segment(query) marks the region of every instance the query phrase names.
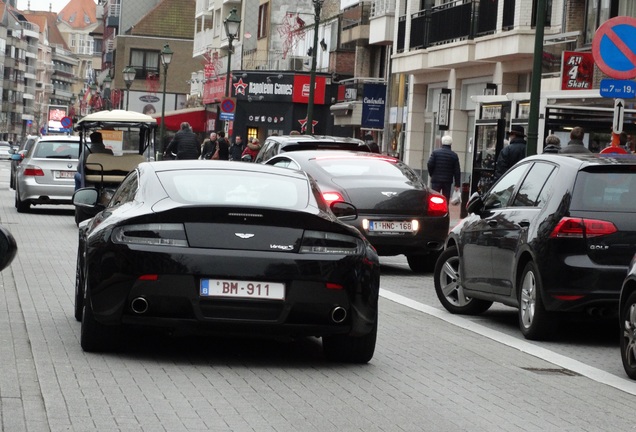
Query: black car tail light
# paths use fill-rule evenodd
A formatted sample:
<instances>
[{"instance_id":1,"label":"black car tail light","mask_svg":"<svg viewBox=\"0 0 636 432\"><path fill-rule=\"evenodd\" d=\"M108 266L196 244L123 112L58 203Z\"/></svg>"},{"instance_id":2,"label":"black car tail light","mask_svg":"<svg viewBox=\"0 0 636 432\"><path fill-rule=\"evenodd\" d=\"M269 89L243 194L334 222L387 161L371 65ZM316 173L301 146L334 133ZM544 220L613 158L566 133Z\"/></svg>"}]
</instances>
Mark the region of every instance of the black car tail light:
<instances>
[{"instance_id":1,"label":"black car tail light","mask_svg":"<svg viewBox=\"0 0 636 432\"><path fill-rule=\"evenodd\" d=\"M602 220L564 217L559 222L550 235L550 238L585 238L601 236L611 234L617 232L616 226L611 222Z\"/></svg>"},{"instance_id":2,"label":"black car tail light","mask_svg":"<svg viewBox=\"0 0 636 432\"><path fill-rule=\"evenodd\" d=\"M300 253L330 254L353 255L361 253L363 246L363 242L359 239L355 237L342 234L326 232L312 231L305 231L300 249Z\"/></svg>"},{"instance_id":3,"label":"black car tail light","mask_svg":"<svg viewBox=\"0 0 636 432\"><path fill-rule=\"evenodd\" d=\"M448 212L448 202L444 196L439 194L430 193L428 196L428 200L427 211L428 216L445 216Z\"/></svg>"},{"instance_id":4,"label":"black car tail light","mask_svg":"<svg viewBox=\"0 0 636 432\"><path fill-rule=\"evenodd\" d=\"M148 224L129 225L117 227L113 230L111 238L113 243L122 244L153 245L154 246L167 246L188 247L184 224L166 223L152 223Z\"/></svg>"},{"instance_id":5,"label":"black car tail light","mask_svg":"<svg viewBox=\"0 0 636 432\"><path fill-rule=\"evenodd\" d=\"M345 201L341 194L337 192L323 192L322 196L328 206L332 203L335 202L343 202Z\"/></svg>"}]
</instances>

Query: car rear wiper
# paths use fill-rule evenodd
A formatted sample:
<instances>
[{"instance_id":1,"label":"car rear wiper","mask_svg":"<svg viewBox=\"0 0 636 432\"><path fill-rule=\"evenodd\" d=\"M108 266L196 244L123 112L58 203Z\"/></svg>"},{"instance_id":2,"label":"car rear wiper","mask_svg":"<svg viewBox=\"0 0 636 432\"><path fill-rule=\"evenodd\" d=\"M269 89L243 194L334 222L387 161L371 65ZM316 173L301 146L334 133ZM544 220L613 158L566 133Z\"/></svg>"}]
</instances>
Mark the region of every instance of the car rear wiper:
<instances>
[{"instance_id":1,"label":"car rear wiper","mask_svg":"<svg viewBox=\"0 0 636 432\"><path fill-rule=\"evenodd\" d=\"M71 159L74 158L70 155L50 155L45 158L63 159Z\"/></svg>"}]
</instances>

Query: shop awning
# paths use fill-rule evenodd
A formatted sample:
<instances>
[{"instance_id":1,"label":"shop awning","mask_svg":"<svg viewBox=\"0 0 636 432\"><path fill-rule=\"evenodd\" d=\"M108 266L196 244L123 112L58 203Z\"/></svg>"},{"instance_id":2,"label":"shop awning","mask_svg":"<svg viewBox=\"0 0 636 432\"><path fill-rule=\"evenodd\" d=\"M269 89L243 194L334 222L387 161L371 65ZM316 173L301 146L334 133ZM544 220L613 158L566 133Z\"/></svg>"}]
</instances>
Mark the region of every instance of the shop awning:
<instances>
[{"instance_id":1,"label":"shop awning","mask_svg":"<svg viewBox=\"0 0 636 432\"><path fill-rule=\"evenodd\" d=\"M207 132L206 127L206 112L205 107L197 107L195 108L190 108L165 112L165 124L166 130L173 131L178 131L182 122L188 122L191 126L194 132ZM159 127L162 124L160 112L152 115L153 118L157 119Z\"/></svg>"}]
</instances>

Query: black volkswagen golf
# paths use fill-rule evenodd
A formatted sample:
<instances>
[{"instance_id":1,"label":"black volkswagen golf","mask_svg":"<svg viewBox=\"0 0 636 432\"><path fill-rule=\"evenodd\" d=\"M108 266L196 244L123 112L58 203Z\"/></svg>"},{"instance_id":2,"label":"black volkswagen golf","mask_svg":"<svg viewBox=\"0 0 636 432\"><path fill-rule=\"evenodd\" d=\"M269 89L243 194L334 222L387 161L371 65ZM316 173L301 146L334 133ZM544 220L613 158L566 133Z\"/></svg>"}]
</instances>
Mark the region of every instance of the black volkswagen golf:
<instances>
[{"instance_id":1,"label":"black volkswagen golf","mask_svg":"<svg viewBox=\"0 0 636 432\"><path fill-rule=\"evenodd\" d=\"M467 206L469 214L449 235L434 272L436 293L443 306L450 312L460 314L481 314L495 302L518 308L518 318L521 331L527 339L547 339L554 331L563 313L587 313L598 316L616 316L621 286L636 247L636 155L588 155L539 155L526 158L512 168L482 197L474 193Z\"/></svg>"}]
</instances>

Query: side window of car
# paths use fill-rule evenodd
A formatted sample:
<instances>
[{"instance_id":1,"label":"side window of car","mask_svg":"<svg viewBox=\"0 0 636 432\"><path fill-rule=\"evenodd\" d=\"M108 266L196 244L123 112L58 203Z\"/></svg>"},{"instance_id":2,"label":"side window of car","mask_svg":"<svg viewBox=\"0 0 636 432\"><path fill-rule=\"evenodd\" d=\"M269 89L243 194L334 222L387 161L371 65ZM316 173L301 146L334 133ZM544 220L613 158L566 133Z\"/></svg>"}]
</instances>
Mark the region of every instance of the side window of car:
<instances>
[{"instance_id":1,"label":"side window of car","mask_svg":"<svg viewBox=\"0 0 636 432\"><path fill-rule=\"evenodd\" d=\"M519 189L513 202L512 206L517 207L526 207L531 206L541 207L547 200L553 189L556 167L552 164L538 162L534 163Z\"/></svg>"},{"instance_id":2,"label":"side window of car","mask_svg":"<svg viewBox=\"0 0 636 432\"><path fill-rule=\"evenodd\" d=\"M507 207L511 197L515 189L516 185L520 183L528 168L529 164L526 163L518 166L505 173L486 195L484 198L484 207L487 209Z\"/></svg>"},{"instance_id":3,"label":"side window of car","mask_svg":"<svg viewBox=\"0 0 636 432\"><path fill-rule=\"evenodd\" d=\"M135 195L138 188L138 173L136 169L130 173L124 180L117 189L112 197L108 206L109 207L119 206L120 205L133 200Z\"/></svg>"}]
</instances>

